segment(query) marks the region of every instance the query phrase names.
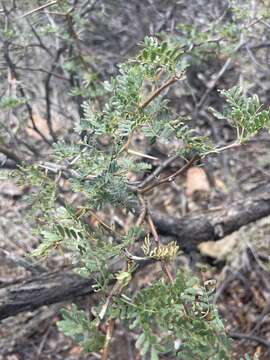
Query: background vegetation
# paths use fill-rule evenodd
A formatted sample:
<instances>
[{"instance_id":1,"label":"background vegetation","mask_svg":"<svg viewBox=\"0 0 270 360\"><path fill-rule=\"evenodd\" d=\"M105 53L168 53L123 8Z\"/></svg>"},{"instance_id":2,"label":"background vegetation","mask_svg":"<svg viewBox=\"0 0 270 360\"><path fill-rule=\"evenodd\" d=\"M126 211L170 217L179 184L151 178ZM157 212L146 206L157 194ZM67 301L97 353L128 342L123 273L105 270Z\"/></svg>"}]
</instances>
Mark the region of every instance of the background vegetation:
<instances>
[{"instance_id":1,"label":"background vegetation","mask_svg":"<svg viewBox=\"0 0 270 360\"><path fill-rule=\"evenodd\" d=\"M60 358L185 359L269 358L269 280L268 247L270 206L269 187L269 134L269 1L145 1L35 1L2 1L0 10L2 55L1 64L1 127L0 140L1 182L0 255L3 264L0 269L2 298L0 309L1 318L17 315L2 321L0 352L3 358ZM83 278L74 277L69 271L74 268ZM60 316L58 310L66 301L68 305ZM39 306L54 303L48 309ZM38 258L26 257L30 252ZM74 297L77 305L69 305Z\"/></svg>"}]
</instances>

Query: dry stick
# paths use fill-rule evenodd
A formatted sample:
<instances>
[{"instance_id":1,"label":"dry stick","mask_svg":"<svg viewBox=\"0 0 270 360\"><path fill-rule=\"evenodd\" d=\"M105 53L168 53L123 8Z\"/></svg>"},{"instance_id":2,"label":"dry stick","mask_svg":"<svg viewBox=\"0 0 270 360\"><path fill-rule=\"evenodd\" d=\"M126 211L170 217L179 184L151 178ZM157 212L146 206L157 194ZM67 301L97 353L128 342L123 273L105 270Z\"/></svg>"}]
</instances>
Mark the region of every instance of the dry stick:
<instances>
[{"instance_id":1,"label":"dry stick","mask_svg":"<svg viewBox=\"0 0 270 360\"><path fill-rule=\"evenodd\" d=\"M50 6L55 5L57 4L58 0L53 0L55 1L51 1L50 3L45 4L26 13L21 16L22 18L30 15L34 13L44 9Z\"/></svg>"},{"instance_id":2,"label":"dry stick","mask_svg":"<svg viewBox=\"0 0 270 360\"><path fill-rule=\"evenodd\" d=\"M150 155L145 154L131 149L129 149L126 151L130 154L141 157L150 159L151 160L156 160L156 161L160 159L156 157L154 157Z\"/></svg>"},{"instance_id":3,"label":"dry stick","mask_svg":"<svg viewBox=\"0 0 270 360\"><path fill-rule=\"evenodd\" d=\"M147 191L151 190L156 187L164 183L168 182L172 182L177 176L181 175L189 168L198 160L200 159L200 156L198 155L194 155L196 156L193 156L191 160L190 160L181 168L171 175L164 178L152 184L151 184L145 188L141 189L138 190L139 193L142 194L146 193Z\"/></svg>"},{"instance_id":4,"label":"dry stick","mask_svg":"<svg viewBox=\"0 0 270 360\"><path fill-rule=\"evenodd\" d=\"M144 187L162 172L168 166L179 157L179 155L175 155L173 156L172 156L167 159L160 165L145 179L138 185L138 188L142 188Z\"/></svg>"},{"instance_id":5,"label":"dry stick","mask_svg":"<svg viewBox=\"0 0 270 360\"><path fill-rule=\"evenodd\" d=\"M214 88L219 80L224 74L228 69L230 65L231 65L233 61L233 57L231 55L231 57L227 59L227 60L224 64L211 84L207 89L199 102L196 106L196 111L200 110L204 104L207 98L210 93ZM241 40L239 44L235 49L235 52L237 52L244 44L243 40L242 42Z\"/></svg>"},{"instance_id":6,"label":"dry stick","mask_svg":"<svg viewBox=\"0 0 270 360\"><path fill-rule=\"evenodd\" d=\"M121 235L116 232L118 231L116 231L110 226L101 219L96 213L91 210L88 210L89 212L95 219L99 223L108 231L113 234L119 235Z\"/></svg>"},{"instance_id":7,"label":"dry stick","mask_svg":"<svg viewBox=\"0 0 270 360\"><path fill-rule=\"evenodd\" d=\"M143 222L147 213L147 207L146 202L142 195L140 194L138 194L138 198L141 204L141 209L140 214L137 220L136 225L137 226L139 227Z\"/></svg>"},{"instance_id":8,"label":"dry stick","mask_svg":"<svg viewBox=\"0 0 270 360\"><path fill-rule=\"evenodd\" d=\"M105 342L103 349L102 356L101 355L101 360L106 360L108 359L109 351L109 347L112 337L115 324L115 320L114 319L110 319L107 326Z\"/></svg>"}]
</instances>

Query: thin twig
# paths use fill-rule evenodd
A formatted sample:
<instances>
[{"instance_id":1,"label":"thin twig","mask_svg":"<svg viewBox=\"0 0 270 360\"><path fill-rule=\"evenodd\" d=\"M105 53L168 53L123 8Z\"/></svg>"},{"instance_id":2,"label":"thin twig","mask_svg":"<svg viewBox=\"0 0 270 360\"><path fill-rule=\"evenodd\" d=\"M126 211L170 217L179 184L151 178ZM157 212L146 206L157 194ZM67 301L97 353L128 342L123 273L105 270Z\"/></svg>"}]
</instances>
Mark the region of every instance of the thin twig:
<instances>
[{"instance_id":1,"label":"thin twig","mask_svg":"<svg viewBox=\"0 0 270 360\"><path fill-rule=\"evenodd\" d=\"M158 96L159 96L162 91L180 79L180 76L173 76L165 83L160 87L153 92L149 97L148 99L147 99L141 104L139 106L140 109L144 109L146 107Z\"/></svg>"},{"instance_id":2,"label":"thin twig","mask_svg":"<svg viewBox=\"0 0 270 360\"><path fill-rule=\"evenodd\" d=\"M203 157L207 156L211 154L217 154L224 151L234 148L237 148L243 145L243 144L240 143L242 142L237 141L235 142L234 142L230 144L226 145L222 147L211 150L209 152L205 153L202 155Z\"/></svg>"},{"instance_id":3,"label":"thin twig","mask_svg":"<svg viewBox=\"0 0 270 360\"><path fill-rule=\"evenodd\" d=\"M198 160L200 159L200 155L196 155L192 157L193 158L181 168L171 175L164 178L152 184L151 184L145 188L142 189L137 191L142 194L143 194L164 183L175 181L173 180L180 175L181 175L189 168Z\"/></svg>"},{"instance_id":4,"label":"thin twig","mask_svg":"<svg viewBox=\"0 0 270 360\"><path fill-rule=\"evenodd\" d=\"M160 165L145 179L138 185L138 188L142 188L144 187L157 177L162 172L164 171L166 167L168 167L171 163L177 159L178 159L179 155L173 155L167 159Z\"/></svg>"},{"instance_id":5,"label":"thin twig","mask_svg":"<svg viewBox=\"0 0 270 360\"><path fill-rule=\"evenodd\" d=\"M146 202L142 195L140 194L138 194L138 198L141 204L141 209L140 214L136 222L136 226L141 226L144 220L147 213L147 207Z\"/></svg>"},{"instance_id":6,"label":"thin twig","mask_svg":"<svg viewBox=\"0 0 270 360\"><path fill-rule=\"evenodd\" d=\"M147 99L139 105L139 109L142 110L146 107L158 96L159 96L162 91L177 81L181 78L181 75L176 75L170 78L170 79L157 89L150 95L148 99ZM123 152L123 151L127 151L129 145L131 141L132 135L132 133L131 133L128 138L127 142L124 144L119 153L119 154Z\"/></svg>"},{"instance_id":7,"label":"thin twig","mask_svg":"<svg viewBox=\"0 0 270 360\"><path fill-rule=\"evenodd\" d=\"M174 280L172 275L168 267L168 265L165 261L161 261L161 266L163 271L167 277L170 283L173 284L174 282Z\"/></svg>"},{"instance_id":8,"label":"thin twig","mask_svg":"<svg viewBox=\"0 0 270 360\"><path fill-rule=\"evenodd\" d=\"M115 320L114 319L110 319L107 326L105 342L102 353L101 360L106 360L108 359L109 351L109 346L111 342L113 332L115 324Z\"/></svg>"},{"instance_id":9,"label":"thin twig","mask_svg":"<svg viewBox=\"0 0 270 360\"><path fill-rule=\"evenodd\" d=\"M155 243L156 242L158 248L160 245L160 239L155 226L152 218L150 214L148 212L147 219L148 223L150 227L151 232L154 238Z\"/></svg>"},{"instance_id":10,"label":"thin twig","mask_svg":"<svg viewBox=\"0 0 270 360\"><path fill-rule=\"evenodd\" d=\"M50 6L55 5L58 3L58 0L53 0L55 1L51 1L50 3L45 4L26 13L21 16L23 18L27 16L32 15L34 13L44 9Z\"/></svg>"},{"instance_id":11,"label":"thin twig","mask_svg":"<svg viewBox=\"0 0 270 360\"><path fill-rule=\"evenodd\" d=\"M224 74L228 69L232 63L234 59L232 56L228 58L220 70L217 74L215 78L205 92L202 97L198 104L196 106L196 111L200 110L204 104L208 96L215 87L219 80ZM238 52L245 43L242 41L241 40L239 44L235 49L235 53Z\"/></svg>"},{"instance_id":12,"label":"thin twig","mask_svg":"<svg viewBox=\"0 0 270 360\"><path fill-rule=\"evenodd\" d=\"M45 81L45 99L46 101L47 123L50 135L55 143L57 141L57 137L53 129L52 121L51 106L51 89L50 84L51 78L55 68L57 67L58 63L59 60L62 54L66 49L66 45L57 50L55 58L51 66L51 70L48 74Z\"/></svg>"},{"instance_id":13,"label":"thin twig","mask_svg":"<svg viewBox=\"0 0 270 360\"><path fill-rule=\"evenodd\" d=\"M140 152L130 149L129 149L126 151L130 154L141 157L146 158L152 160L160 160L156 157L154 157Z\"/></svg>"},{"instance_id":14,"label":"thin twig","mask_svg":"<svg viewBox=\"0 0 270 360\"><path fill-rule=\"evenodd\" d=\"M12 60L9 53L10 43L7 41L4 42L3 51L3 56L6 62L10 72L12 79L16 80L20 85L19 86L19 91L22 97L26 99L27 99L23 86L19 83L19 75L18 77L16 66ZM35 123L33 110L31 105L30 105L28 101L26 101L25 104L26 107L33 127L33 130L37 132L44 141L50 146L52 145L50 141L47 138L37 127Z\"/></svg>"},{"instance_id":15,"label":"thin twig","mask_svg":"<svg viewBox=\"0 0 270 360\"><path fill-rule=\"evenodd\" d=\"M112 228L112 227L107 224L101 219L100 218L96 213L91 210L88 210L90 213L98 222L99 223L107 230L111 233L116 234L118 233Z\"/></svg>"},{"instance_id":16,"label":"thin twig","mask_svg":"<svg viewBox=\"0 0 270 360\"><path fill-rule=\"evenodd\" d=\"M215 78L211 83L211 84L207 89L203 95L201 99L197 105L196 108L198 110L203 106L207 98L210 93L214 88L219 80L227 70L231 64L233 60L233 58L231 57L227 59L227 60L222 67Z\"/></svg>"},{"instance_id":17,"label":"thin twig","mask_svg":"<svg viewBox=\"0 0 270 360\"><path fill-rule=\"evenodd\" d=\"M270 350L270 342L267 341L257 336L244 334L240 333L229 332L228 336L234 339L240 339L253 341L258 343L264 346Z\"/></svg>"},{"instance_id":18,"label":"thin twig","mask_svg":"<svg viewBox=\"0 0 270 360\"><path fill-rule=\"evenodd\" d=\"M123 152L123 151L127 151L128 150L128 146L130 145L132 137L132 132L131 132L128 137L128 138L126 142L121 149L120 148L119 154Z\"/></svg>"}]
</instances>

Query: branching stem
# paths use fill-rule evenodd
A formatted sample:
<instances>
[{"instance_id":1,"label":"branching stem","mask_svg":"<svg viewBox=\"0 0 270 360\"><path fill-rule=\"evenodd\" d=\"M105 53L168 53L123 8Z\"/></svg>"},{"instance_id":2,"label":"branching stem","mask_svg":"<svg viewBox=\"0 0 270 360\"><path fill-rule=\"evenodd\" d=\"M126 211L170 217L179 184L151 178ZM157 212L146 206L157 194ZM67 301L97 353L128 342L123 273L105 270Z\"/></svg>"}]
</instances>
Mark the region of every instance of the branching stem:
<instances>
[{"instance_id":1,"label":"branching stem","mask_svg":"<svg viewBox=\"0 0 270 360\"><path fill-rule=\"evenodd\" d=\"M159 96L162 91L180 79L180 76L176 76L176 75L172 77L166 82L152 93L144 102L140 104L139 108L142 109L143 109L149 105L157 96Z\"/></svg>"},{"instance_id":2,"label":"branching stem","mask_svg":"<svg viewBox=\"0 0 270 360\"><path fill-rule=\"evenodd\" d=\"M137 191L141 194L143 194L162 184L171 182L175 180L175 178L181 175L197 161L201 158L200 157L199 155L195 155L181 168L171 175L157 181L142 189L140 189Z\"/></svg>"}]
</instances>

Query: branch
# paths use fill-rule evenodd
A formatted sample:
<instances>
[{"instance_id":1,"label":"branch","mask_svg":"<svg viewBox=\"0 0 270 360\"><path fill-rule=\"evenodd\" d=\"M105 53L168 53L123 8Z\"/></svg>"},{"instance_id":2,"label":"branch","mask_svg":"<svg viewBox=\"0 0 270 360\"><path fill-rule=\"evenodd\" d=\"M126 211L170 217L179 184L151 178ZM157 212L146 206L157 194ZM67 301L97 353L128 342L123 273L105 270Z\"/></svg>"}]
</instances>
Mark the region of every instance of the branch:
<instances>
[{"instance_id":1,"label":"branch","mask_svg":"<svg viewBox=\"0 0 270 360\"><path fill-rule=\"evenodd\" d=\"M138 188L143 188L156 178L159 175L173 162L180 157L178 156L180 155L174 155L170 157L163 162L149 175L139 184Z\"/></svg>"},{"instance_id":2,"label":"branch","mask_svg":"<svg viewBox=\"0 0 270 360\"><path fill-rule=\"evenodd\" d=\"M26 17L33 14L34 13L44 9L50 6L55 5L57 4L58 0L53 0L55 1L52 1L49 3L43 5L28 12L22 15L22 19L24 17Z\"/></svg>"},{"instance_id":3,"label":"branch","mask_svg":"<svg viewBox=\"0 0 270 360\"><path fill-rule=\"evenodd\" d=\"M52 75L54 71L58 64L59 59L61 55L65 50L67 46L64 46L58 49L54 60L52 64L51 69L46 78L45 83L45 95L46 105L47 119L47 123L50 135L52 138L55 143L57 139L57 138L52 125L51 105L50 93L51 93L50 83Z\"/></svg>"},{"instance_id":4,"label":"branch","mask_svg":"<svg viewBox=\"0 0 270 360\"><path fill-rule=\"evenodd\" d=\"M268 349L269 352L270 348L270 342L258 336L251 335L239 333L230 332L228 335L232 338L234 339L243 340L247 340L258 343L258 344L262 345Z\"/></svg>"},{"instance_id":5,"label":"branch","mask_svg":"<svg viewBox=\"0 0 270 360\"><path fill-rule=\"evenodd\" d=\"M141 109L143 109L149 105L156 97L160 95L161 92L172 84L179 80L181 78L178 76L173 76L165 83L159 88L152 93L149 97L149 98L144 101L139 107Z\"/></svg>"},{"instance_id":6,"label":"branch","mask_svg":"<svg viewBox=\"0 0 270 360\"><path fill-rule=\"evenodd\" d=\"M138 192L142 194L143 194L164 183L170 182L174 181L174 180L177 176L181 175L193 165L196 161L200 159L200 155L196 155L192 157L192 159L187 162L183 167L179 169L174 173L162 179L157 181L142 189L139 189Z\"/></svg>"},{"instance_id":7,"label":"branch","mask_svg":"<svg viewBox=\"0 0 270 360\"><path fill-rule=\"evenodd\" d=\"M208 240L217 240L237 230L243 226L270 215L270 185L268 184L260 191L245 197L230 204L222 209L199 214L193 214L185 216L181 218L171 217L155 212L151 212L151 216L159 234L164 234L173 236L183 251L188 252L196 250L199 243ZM35 277L0 287L0 320L27 310L33 310L41 306L68 300L93 293L91 286L96 282L92 279L85 279L71 272L48 273ZM140 266L146 266L143 262Z\"/></svg>"},{"instance_id":8,"label":"branch","mask_svg":"<svg viewBox=\"0 0 270 360\"><path fill-rule=\"evenodd\" d=\"M210 210L207 212L186 215L181 218L172 217L156 212L151 212L153 220L160 234L173 236L182 250L187 253L196 250L199 243L204 241L217 240L239 229L243 226L258 220L266 216L270 215L270 185L268 184L260 190L257 190L253 193L231 203L226 204L221 208L217 210Z\"/></svg>"},{"instance_id":9,"label":"branch","mask_svg":"<svg viewBox=\"0 0 270 360\"><path fill-rule=\"evenodd\" d=\"M22 98L27 99L23 86L19 83L19 77L16 70L16 66L13 62L10 56L9 50L10 44L8 41L5 41L3 47L3 56L7 64L9 70L11 74L12 78L17 80L19 85L18 88ZM25 103L33 128L50 147L51 143L46 137L37 127L35 123L33 114L33 110L31 106L27 100Z\"/></svg>"},{"instance_id":10,"label":"branch","mask_svg":"<svg viewBox=\"0 0 270 360\"><path fill-rule=\"evenodd\" d=\"M93 292L92 287L94 280L83 278L71 272L53 272L23 280L23 281L13 283L0 287L0 320L17 314L24 311L28 311L36 309L44 305L48 305L63 301L67 301L79 296L84 296Z\"/></svg>"}]
</instances>

